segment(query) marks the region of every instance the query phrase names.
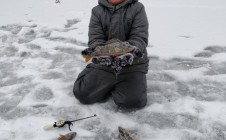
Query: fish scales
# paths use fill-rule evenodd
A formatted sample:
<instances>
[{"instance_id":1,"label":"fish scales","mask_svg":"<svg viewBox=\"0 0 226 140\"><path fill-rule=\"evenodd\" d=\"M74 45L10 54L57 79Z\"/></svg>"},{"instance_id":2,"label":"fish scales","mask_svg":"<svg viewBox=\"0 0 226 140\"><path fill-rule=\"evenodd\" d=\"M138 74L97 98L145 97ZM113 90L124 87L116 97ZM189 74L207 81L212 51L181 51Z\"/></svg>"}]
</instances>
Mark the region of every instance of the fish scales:
<instances>
[{"instance_id":1,"label":"fish scales","mask_svg":"<svg viewBox=\"0 0 226 140\"><path fill-rule=\"evenodd\" d=\"M134 50L135 48L135 47L130 45L129 43L121 42L121 41L117 39L113 39L109 41L104 45L102 46L98 46L94 49L96 50L90 55L95 56L115 56L113 57L117 56L122 55L126 53L128 53Z\"/></svg>"}]
</instances>

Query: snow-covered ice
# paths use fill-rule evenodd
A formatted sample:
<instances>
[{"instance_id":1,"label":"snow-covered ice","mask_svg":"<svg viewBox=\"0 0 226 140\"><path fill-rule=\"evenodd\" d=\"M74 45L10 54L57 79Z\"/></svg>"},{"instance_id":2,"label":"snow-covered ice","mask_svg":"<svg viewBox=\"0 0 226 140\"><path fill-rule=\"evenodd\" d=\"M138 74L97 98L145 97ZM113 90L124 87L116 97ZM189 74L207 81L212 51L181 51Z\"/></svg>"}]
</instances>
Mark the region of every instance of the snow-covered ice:
<instances>
[{"instance_id":1,"label":"snow-covered ice","mask_svg":"<svg viewBox=\"0 0 226 140\"><path fill-rule=\"evenodd\" d=\"M150 24L150 34L148 50L150 61L147 77L148 89L148 102L146 107L140 110L119 110L111 98L105 102L92 105L83 105L74 98L72 91L74 82L78 74L86 65L80 54L81 50L87 47L88 33L88 27L91 9L97 4L97 0L61 0L61 4L56 4L54 0L0 0L0 126L0 140L55 140L59 135L69 132L67 127L50 131L44 131L42 127L59 119L67 119L72 120L97 114L96 118L75 122L72 129L78 133L75 139L84 140L112 140L118 137L117 127L121 126L131 129L137 136L139 140L226 140L226 27L226 0L139 0L145 5Z\"/></svg>"}]
</instances>

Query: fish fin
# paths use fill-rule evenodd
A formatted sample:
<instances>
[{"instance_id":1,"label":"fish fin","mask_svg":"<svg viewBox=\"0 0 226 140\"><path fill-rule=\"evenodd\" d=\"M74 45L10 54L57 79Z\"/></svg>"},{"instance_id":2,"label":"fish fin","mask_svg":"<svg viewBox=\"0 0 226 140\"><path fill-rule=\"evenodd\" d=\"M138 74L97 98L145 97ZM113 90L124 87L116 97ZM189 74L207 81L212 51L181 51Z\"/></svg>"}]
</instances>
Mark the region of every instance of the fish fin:
<instances>
[{"instance_id":1,"label":"fish fin","mask_svg":"<svg viewBox=\"0 0 226 140\"><path fill-rule=\"evenodd\" d=\"M87 62L93 57L86 57L85 62Z\"/></svg>"},{"instance_id":2,"label":"fish fin","mask_svg":"<svg viewBox=\"0 0 226 140\"><path fill-rule=\"evenodd\" d=\"M112 39L107 41L106 44L111 44L117 42L121 42L119 39L115 38Z\"/></svg>"},{"instance_id":3,"label":"fish fin","mask_svg":"<svg viewBox=\"0 0 226 140\"><path fill-rule=\"evenodd\" d=\"M59 140L65 140L67 138L63 135L61 135L56 139Z\"/></svg>"},{"instance_id":4,"label":"fish fin","mask_svg":"<svg viewBox=\"0 0 226 140\"><path fill-rule=\"evenodd\" d=\"M83 58L85 58L85 62L88 62L92 57L91 56L83 55Z\"/></svg>"},{"instance_id":5,"label":"fish fin","mask_svg":"<svg viewBox=\"0 0 226 140\"><path fill-rule=\"evenodd\" d=\"M129 129L125 129L125 128L119 126L119 139L122 140L137 140L131 133Z\"/></svg>"}]
</instances>

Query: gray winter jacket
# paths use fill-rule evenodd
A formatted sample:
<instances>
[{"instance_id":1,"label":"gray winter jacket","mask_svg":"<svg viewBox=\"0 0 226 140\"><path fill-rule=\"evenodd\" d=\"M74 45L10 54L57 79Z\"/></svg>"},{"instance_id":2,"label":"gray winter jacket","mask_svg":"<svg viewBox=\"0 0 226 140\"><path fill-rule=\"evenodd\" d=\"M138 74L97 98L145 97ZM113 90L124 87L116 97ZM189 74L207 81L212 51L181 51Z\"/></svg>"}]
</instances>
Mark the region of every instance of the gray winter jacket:
<instances>
[{"instance_id":1,"label":"gray winter jacket","mask_svg":"<svg viewBox=\"0 0 226 140\"><path fill-rule=\"evenodd\" d=\"M104 43L108 40L113 38L117 38L123 41L128 41L132 45L137 46L140 50L144 52L144 56L142 58L138 58L134 60L134 65L139 65L138 68L142 71L147 71L148 63L147 52L146 48L148 43L148 25L149 27L148 21L144 7L138 0L126 0L122 3L116 6L109 4L107 0L99 0L99 5L98 5L92 9L92 13L89 26L89 41L88 43L89 47L95 47L96 45ZM132 69L132 65L130 69Z\"/></svg>"}]
</instances>

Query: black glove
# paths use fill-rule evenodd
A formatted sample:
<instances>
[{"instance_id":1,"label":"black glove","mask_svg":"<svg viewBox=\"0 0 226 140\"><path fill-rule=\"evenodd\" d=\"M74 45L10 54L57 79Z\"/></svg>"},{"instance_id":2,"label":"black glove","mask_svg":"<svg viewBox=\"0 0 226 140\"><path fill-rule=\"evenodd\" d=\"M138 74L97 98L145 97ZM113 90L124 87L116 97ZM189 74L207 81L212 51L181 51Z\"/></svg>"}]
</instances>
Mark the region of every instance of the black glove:
<instances>
[{"instance_id":1,"label":"black glove","mask_svg":"<svg viewBox=\"0 0 226 140\"><path fill-rule=\"evenodd\" d=\"M123 67L127 65L132 65L134 59L134 55L131 53L128 53L115 57L113 61L112 62L111 67L117 71L120 71L122 68Z\"/></svg>"},{"instance_id":2,"label":"black glove","mask_svg":"<svg viewBox=\"0 0 226 140\"><path fill-rule=\"evenodd\" d=\"M136 46L132 53L134 56L135 57L139 57L140 59L143 55L142 51L138 48Z\"/></svg>"},{"instance_id":3,"label":"black glove","mask_svg":"<svg viewBox=\"0 0 226 140\"><path fill-rule=\"evenodd\" d=\"M126 53L126 54L121 55L114 58L114 59L119 65L120 66L132 65L134 59L134 55L130 53Z\"/></svg>"},{"instance_id":4,"label":"black glove","mask_svg":"<svg viewBox=\"0 0 226 140\"><path fill-rule=\"evenodd\" d=\"M94 52L95 48L89 48L91 47L85 49L80 53L83 55L88 55Z\"/></svg>"},{"instance_id":5,"label":"black glove","mask_svg":"<svg viewBox=\"0 0 226 140\"><path fill-rule=\"evenodd\" d=\"M92 62L95 64L99 64L107 66L110 66L112 64L113 58L109 56L100 56L98 57L94 57L92 58Z\"/></svg>"}]
</instances>

